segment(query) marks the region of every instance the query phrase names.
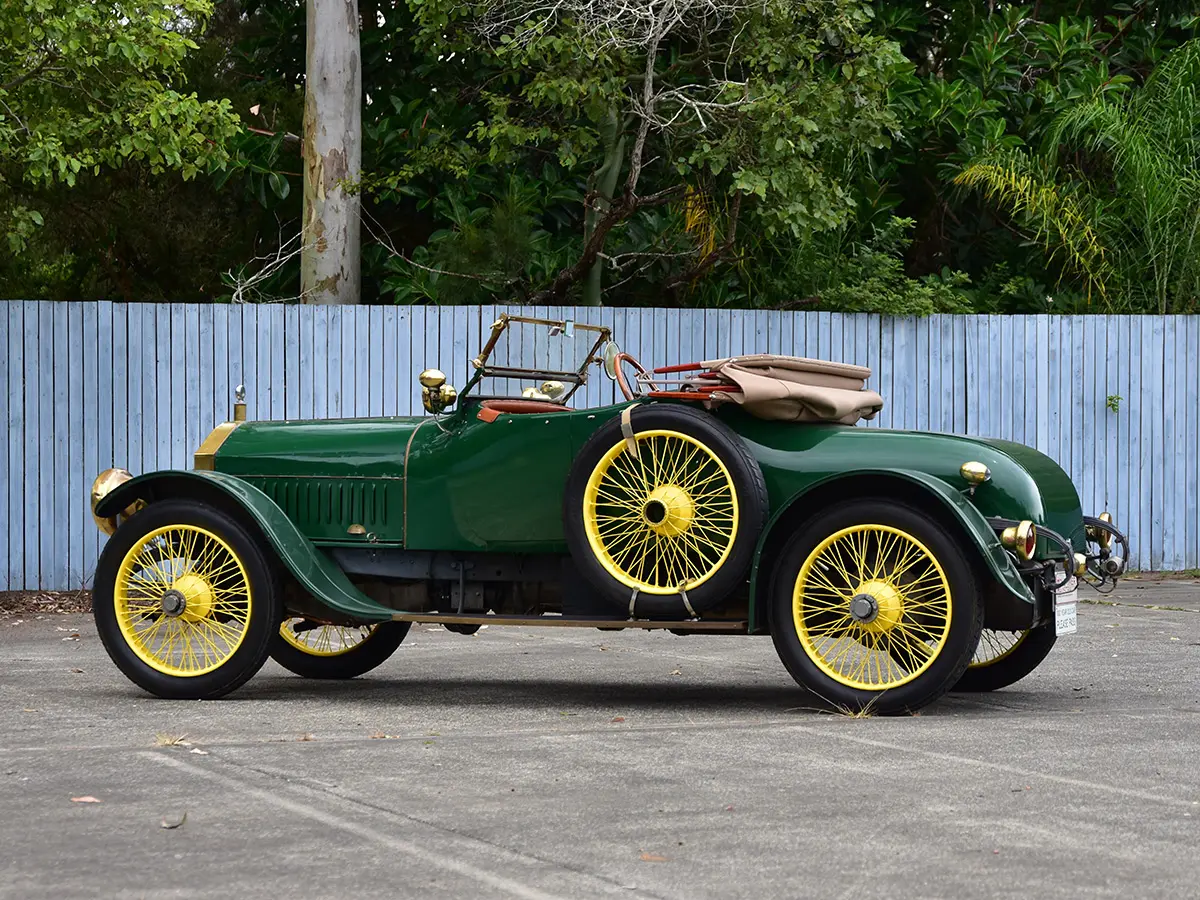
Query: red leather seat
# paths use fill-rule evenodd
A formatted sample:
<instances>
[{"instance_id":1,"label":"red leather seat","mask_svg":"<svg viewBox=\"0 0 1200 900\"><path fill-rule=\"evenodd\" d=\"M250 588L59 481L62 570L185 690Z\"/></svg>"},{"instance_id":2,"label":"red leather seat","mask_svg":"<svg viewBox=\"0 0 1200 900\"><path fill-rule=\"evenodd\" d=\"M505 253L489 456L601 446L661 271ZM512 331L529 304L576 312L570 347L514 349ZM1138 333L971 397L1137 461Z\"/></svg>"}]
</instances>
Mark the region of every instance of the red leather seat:
<instances>
[{"instance_id":1,"label":"red leather seat","mask_svg":"<svg viewBox=\"0 0 1200 900\"><path fill-rule=\"evenodd\" d=\"M506 398L485 400L480 403L478 418L486 422L493 422L502 414L531 414L558 413L569 411L569 407L551 402L519 398Z\"/></svg>"}]
</instances>

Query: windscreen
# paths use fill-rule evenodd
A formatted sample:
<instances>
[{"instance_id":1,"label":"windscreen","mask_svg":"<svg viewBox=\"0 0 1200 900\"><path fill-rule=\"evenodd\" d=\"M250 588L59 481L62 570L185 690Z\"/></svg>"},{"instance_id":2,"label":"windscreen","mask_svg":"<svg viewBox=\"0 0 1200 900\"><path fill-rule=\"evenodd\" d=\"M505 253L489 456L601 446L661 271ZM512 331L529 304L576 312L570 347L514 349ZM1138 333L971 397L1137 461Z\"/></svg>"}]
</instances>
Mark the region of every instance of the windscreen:
<instances>
[{"instance_id":1,"label":"windscreen","mask_svg":"<svg viewBox=\"0 0 1200 900\"><path fill-rule=\"evenodd\" d=\"M539 390L545 381L561 381L568 393L575 387L575 378L591 357L602 335L600 330L571 323L556 323L534 322L513 318L500 333L485 360L486 374L479 386L478 393L485 396L519 397L525 389L532 387ZM593 364L587 367L587 379L592 380L604 377L600 366Z\"/></svg>"}]
</instances>

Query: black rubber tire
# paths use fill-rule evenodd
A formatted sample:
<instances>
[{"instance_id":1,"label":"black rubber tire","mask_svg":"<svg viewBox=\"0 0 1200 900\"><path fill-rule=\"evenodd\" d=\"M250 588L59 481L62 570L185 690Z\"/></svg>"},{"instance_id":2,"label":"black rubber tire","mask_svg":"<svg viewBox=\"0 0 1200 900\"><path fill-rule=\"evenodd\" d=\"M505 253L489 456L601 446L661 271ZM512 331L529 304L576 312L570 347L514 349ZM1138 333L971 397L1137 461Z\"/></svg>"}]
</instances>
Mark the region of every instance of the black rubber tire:
<instances>
[{"instance_id":1,"label":"black rubber tire","mask_svg":"<svg viewBox=\"0 0 1200 900\"><path fill-rule=\"evenodd\" d=\"M1009 686L1026 677L1043 662L1055 645L1056 637L1053 622L1030 630L1016 647L1009 653L996 661L977 666L970 666L951 690L955 692L989 692Z\"/></svg>"},{"instance_id":2,"label":"black rubber tire","mask_svg":"<svg viewBox=\"0 0 1200 900\"><path fill-rule=\"evenodd\" d=\"M153 695L167 699L216 699L238 688L256 674L267 659L270 641L282 614L276 567L245 527L222 511L193 500L168 500L152 504L124 522L107 543L98 560L93 592L93 616L103 646L117 667L134 683ZM214 671L194 676L176 676L158 671L140 659L128 645L118 626L114 601L115 580L124 557L140 538L158 528L169 525L190 525L204 528L222 538L239 558L247 573L253 600L246 632L241 644L228 660Z\"/></svg>"},{"instance_id":3,"label":"black rubber tire","mask_svg":"<svg viewBox=\"0 0 1200 900\"><path fill-rule=\"evenodd\" d=\"M779 656L793 678L837 710L892 715L914 712L938 699L960 680L974 653L982 629L984 608L974 572L959 542L944 527L919 510L892 501L871 499L850 501L817 514L785 545L773 578L770 613L772 637ZM866 690L842 684L823 672L805 650L795 629L792 606L794 586L805 561L822 540L841 529L861 524L889 525L904 530L922 542L941 565L949 583L951 595L951 622L945 645L928 669L907 683L886 690Z\"/></svg>"},{"instance_id":4,"label":"black rubber tire","mask_svg":"<svg viewBox=\"0 0 1200 900\"><path fill-rule=\"evenodd\" d=\"M378 624L366 639L349 651L336 656L320 656L306 653L288 642L277 629L271 643L270 655L273 660L296 675L310 679L339 680L352 679L376 668L392 656L406 637L411 627L411 622L383 622Z\"/></svg>"},{"instance_id":5,"label":"black rubber tire","mask_svg":"<svg viewBox=\"0 0 1200 900\"><path fill-rule=\"evenodd\" d=\"M726 561L704 583L688 592L688 602L697 613L718 607L745 582L768 511L768 501L765 483L759 465L739 436L710 413L682 405L653 403L634 408L630 423L635 434L656 429L671 429L700 441L719 458L728 470L738 496L738 531ZM583 575L603 599L622 612L629 613L632 589L607 572L590 548L585 529L583 510L586 486L595 467L612 447L624 441L618 416L601 426L581 448L572 464L564 492L564 531L570 554ZM690 614L680 595L637 594L635 609L638 618L690 618Z\"/></svg>"}]
</instances>

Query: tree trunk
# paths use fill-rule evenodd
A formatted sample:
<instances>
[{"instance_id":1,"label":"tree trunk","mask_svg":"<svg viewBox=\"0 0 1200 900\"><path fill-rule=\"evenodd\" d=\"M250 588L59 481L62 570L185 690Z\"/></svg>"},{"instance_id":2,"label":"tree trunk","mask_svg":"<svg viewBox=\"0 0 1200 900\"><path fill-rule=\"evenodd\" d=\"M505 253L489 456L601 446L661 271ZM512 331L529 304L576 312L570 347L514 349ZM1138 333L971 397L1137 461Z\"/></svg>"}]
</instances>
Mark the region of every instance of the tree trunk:
<instances>
[{"instance_id":1,"label":"tree trunk","mask_svg":"<svg viewBox=\"0 0 1200 900\"><path fill-rule=\"evenodd\" d=\"M304 246L301 262L301 286L303 302L317 304L347 304L359 302L361 287L360 258L360 196L356 191L346 192L345 183L356 183L360 177L362 91L357 0L307 0L307 41L306 88L303 130L304 182L303 205Z\"/></svg>"},{"instance_id":2,"label":"tree trunk","mask_svg":"<svg viewBox=\"0 0 1200 900\"><path fill-rule=\"evenodd\" d=\"M610 208L623 162L626 142L623 125L618 110L610 110L609 119L601 129L601 138L605 153L603 165L593 178L592 190L595 196L585 215L584 228L584 246L590 242L597 223ZM583 290L583 305L598 307L602 305L604 260L597 258L588 274Z\"/></svg>"}]
</instances>

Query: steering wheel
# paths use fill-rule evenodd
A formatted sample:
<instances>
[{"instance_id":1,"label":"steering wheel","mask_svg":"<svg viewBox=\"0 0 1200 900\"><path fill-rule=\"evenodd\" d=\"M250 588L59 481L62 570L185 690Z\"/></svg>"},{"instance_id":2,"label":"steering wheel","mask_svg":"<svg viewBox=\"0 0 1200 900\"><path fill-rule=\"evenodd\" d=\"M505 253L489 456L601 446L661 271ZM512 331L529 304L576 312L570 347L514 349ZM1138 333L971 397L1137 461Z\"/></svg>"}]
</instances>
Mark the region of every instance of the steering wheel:
<instances>
[{"instance_id":1,"label":"steering wheel","mask_svg":"<svg viewBox=\"0 0 1200 900\"><path fill-rule=\"evenodd\" d=\"M628 363L635 371L635 379L639 376L646 376L648 384L652 390L657 390L657 386L648 379L648 373L640 363L628 353L622 352L616 355L614 366L616 383L627 400L632 400L640 395L631 388L623 370L623 364Z\"/></svg>"}]
</instances>

